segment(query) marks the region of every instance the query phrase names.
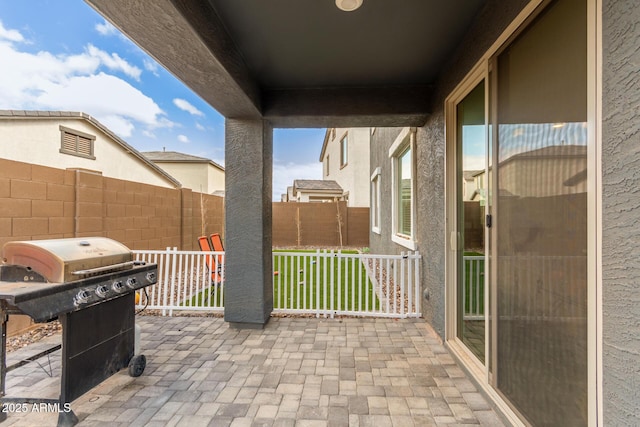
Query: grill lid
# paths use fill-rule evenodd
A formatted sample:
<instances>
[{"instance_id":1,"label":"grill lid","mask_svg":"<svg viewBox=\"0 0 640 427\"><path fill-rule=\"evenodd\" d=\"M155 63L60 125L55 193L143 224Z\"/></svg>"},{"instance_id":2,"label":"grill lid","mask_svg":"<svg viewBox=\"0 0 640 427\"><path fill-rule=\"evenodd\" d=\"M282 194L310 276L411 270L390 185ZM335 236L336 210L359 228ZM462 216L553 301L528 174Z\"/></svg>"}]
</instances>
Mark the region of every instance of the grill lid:
<instances>
[{"instance_id":1,"label":"grill lid","mask_svg":"<svg viewBox=\"0 0 640 427\"><path fill-rule=\"evenodd\" d=\"M89 275L88 270L120 264L125 265L133 260L133 254L127 247L120 243L111 239L102 237L88 237L84 238L77 238L7 242L3 248L3 259L6 264L19 265L32 269L46 278L50 282L64 282L76 280Z\"/></svg>"}]
</instances>

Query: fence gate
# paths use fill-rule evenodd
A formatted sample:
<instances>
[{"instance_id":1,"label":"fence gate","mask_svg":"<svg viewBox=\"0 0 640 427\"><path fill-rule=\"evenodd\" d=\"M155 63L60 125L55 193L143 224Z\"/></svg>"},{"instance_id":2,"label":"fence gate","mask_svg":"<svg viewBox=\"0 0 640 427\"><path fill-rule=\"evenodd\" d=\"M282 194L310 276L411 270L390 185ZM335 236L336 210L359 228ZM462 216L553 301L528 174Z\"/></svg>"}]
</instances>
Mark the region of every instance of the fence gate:
<instances>
[{"instance_id":1,"label":"fence gate","mask_svg":"<svg viewBox=\"0 0 640 427\"><path fill-rule=\"evenodd\" d=\"M419 273L421 255L417 252L409 252L398 255L380 255L317 250L313 251L273 251L273 275L274 313L302 314L328 317L338 316L405 317L421 317ZM158 283L150 287L140 298L137 308L160 310L162 315L173 315L173 311L196 311L223 312L225 279L224 270L225 252L177 251L174 247L161 251L133 251L137 260L158 263Z\"/></svg>"}]
</instances>

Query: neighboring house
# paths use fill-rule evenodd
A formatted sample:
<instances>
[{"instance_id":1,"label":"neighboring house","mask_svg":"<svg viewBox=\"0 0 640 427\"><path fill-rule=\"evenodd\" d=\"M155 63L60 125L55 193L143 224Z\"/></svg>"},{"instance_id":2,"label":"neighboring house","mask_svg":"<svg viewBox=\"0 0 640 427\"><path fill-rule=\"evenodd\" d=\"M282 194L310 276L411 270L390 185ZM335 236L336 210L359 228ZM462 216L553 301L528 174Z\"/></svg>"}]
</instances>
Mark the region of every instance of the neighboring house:
<instances>
[{"instance_id":1,"label":"neighboring house","mask_svg":"<svg viewBox=\"0 0 640 427\"><path fill-rule=\"evenodd\" d=\"M444 358L454 357L511 425L556 426L640 425L640 338L638 287L640 272L640 210L638 203L640 152L640 11L637 0L564 0L364 1L360 10L343 14L330 1L292 8L302 2L242 2L201 0L192 2L158 1L143 9L129 0L87 0L225 117L226 168L230 170L226 205L227 254L243 259L226 265L225 320L237 327L264 327L273 308L271 209L273 128L378 126L371 142L370 185L377 196L377 221L372 221L371 252L392 253L419 248L422 259L419 269L423 316L445 345ZM487 171L486 226L481 228L483 247L468 247L461 180L466 171L479 169L463 158L481 158ZM586 146L582 159L539 157L532 168L514 160L516 155L562 146ZM479 411L460 413L453 403L443 414L453 423L484 423ZM479 294L480 308L471 310L468 297L471 286ZM421 354L426 378L433 381L428 365L430 353ZM461 374L452 362L449 376Z\"/></svg>"},{"instance_id":2,"label":"neighboring house","mask_svg":"<svg viewBox=\"0 0 640 427\"><path fill-rule=\"evenodd\" d=\"M347 196L342 188L336 181L328 180L294 180L293 186L287 187L287 194L283 194L281 200L284 202L323 202L346 201Z\"/></svg>"},{"instance_id":3,"label":"neighboring house","mask_svg":"<svg viewBox=\"0 0 640 427\"><path fill-rule=\"evenodd\" d=\"M225 185L225 171L224 167L209 159L173 151L152 151L143 153L147 158L180 181L183 187L192 189L193 191L224 196Z\"/></svg>"},{"instance_id":4,"label":"neighboring house","mask_svg":"<svg viewBox=\"0 0 640 427\"><path fill-rule=\"evenodd\" d=\"M0 158L62 169L77 168L100 172L103 176L170 188L180 188L180 183L168 173L151 162L139 152L90 115L80 112L0 110Z\"/></svg>"},{"instance_id":5,"label":"neighboring house","mask_svg":"<svg viewBox=\"0 0 640 427\"><path fill-rule=\"evenodd\" d=\"M350 207L369 207L370 202L369 185L369 157L371 136L375 128L364 127L366 128L327 128L319 159L323 164L323 179L336 181L344 190Z\"/></svg>"},{"instance_id":6,"label":"neighboring house","mask_svg":"<svg viewBox=\"0 0 640 427\"><path fill-rule=\"evenodd\" d=\"M468 171L465 171L463 175L463 192L465 200L475 200L478 196L478 189L482 188L482 178L484 174L484 170L472 170Z\"/></svg>"}]
</instances>

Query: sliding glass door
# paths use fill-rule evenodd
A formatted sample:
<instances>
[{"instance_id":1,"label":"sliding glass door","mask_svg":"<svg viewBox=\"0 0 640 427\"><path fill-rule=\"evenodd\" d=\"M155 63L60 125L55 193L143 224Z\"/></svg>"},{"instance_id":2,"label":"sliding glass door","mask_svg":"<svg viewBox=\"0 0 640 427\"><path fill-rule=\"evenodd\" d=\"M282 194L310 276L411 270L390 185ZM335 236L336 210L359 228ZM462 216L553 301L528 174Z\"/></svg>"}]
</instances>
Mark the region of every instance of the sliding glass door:
<instances>
[{"instance_id":1,"label":"sliding glass door","mask_svg":"<svg viewBox=\"0 0 640 427\"><path fill-rule=\"evenodd\" d=\"M587 110L587 0L558 0L549 2L473 71L447 100L447 211L450 254L447 262L449 301L448 340L480 380L499 394L514 413L534 426L584 426L588 420L588 345L587 341L588 249L588 199L594 191L588 178L594 174L587 157L595 141L589 136Z\"/></svg>"},{"instance_id":2,"label":"sliding glass door","mask_svg":"<svg viewBox=\"0 0 640 427\"><path fill-rule=\"evenodd\" d=\"M587 113L586 2L582 0L561 0L550 4L497 58L497 160L496 222L497 362L497 388L532 424L542 426L586 426L587 404L587 175Z\"/></svg>"},{"instance_id":3,"label":"sliding glass door","mask_svg":"<svg viewBox=\"0 0 640 427\"><path fill-rule=\"evenodd\" d=\"M456 106L456 146L455 150L456 164L456 229L458 242L456 252L457 310L457 336L470 351L481 363L485 363L485 223L487 179L485 170L486 154L485 81L481 80Z\"/></svg>"}]
</instances>

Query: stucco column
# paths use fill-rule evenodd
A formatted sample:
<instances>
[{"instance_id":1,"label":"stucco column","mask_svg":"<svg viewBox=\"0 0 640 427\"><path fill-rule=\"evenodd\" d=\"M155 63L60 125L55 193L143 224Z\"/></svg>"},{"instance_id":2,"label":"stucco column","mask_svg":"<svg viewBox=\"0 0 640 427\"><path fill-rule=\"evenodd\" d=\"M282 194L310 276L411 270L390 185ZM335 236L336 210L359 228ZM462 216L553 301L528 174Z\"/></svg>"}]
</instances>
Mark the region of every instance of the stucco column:
<instances>
[{"instance_id":1,"label":"stucco column","mask_svg":"<svg viewBox=\"0 0 640 427\"><path fill-rule=\"evenodd\" d=\"M245 120L227 119L225 123L225 268L225 320L235 327L244 328L262 328L268 321L273 307L272 232L272 148L273 130L270 124L263 120Z\"/></svg>"}]
</instances>

